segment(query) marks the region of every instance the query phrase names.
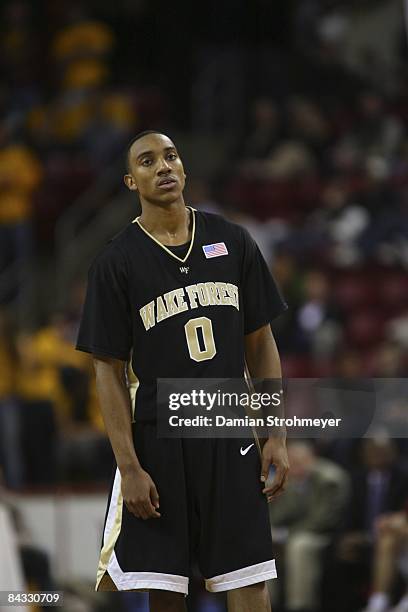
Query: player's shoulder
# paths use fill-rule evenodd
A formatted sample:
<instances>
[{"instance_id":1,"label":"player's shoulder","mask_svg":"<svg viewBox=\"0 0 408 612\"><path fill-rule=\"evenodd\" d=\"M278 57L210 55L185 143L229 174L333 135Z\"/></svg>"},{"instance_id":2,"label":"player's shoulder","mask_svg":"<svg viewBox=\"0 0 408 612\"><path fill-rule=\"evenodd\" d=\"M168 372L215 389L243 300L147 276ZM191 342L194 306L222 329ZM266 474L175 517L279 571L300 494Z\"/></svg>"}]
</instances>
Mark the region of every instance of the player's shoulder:
<instances>
[{"instance_id":1,"label":"player's shoulder","mask_svg":"<svg viewBox=\"0 0 408 612\"><path fill-rule=\"evenodd\" d=\"M119 265L124 264L126 257L126 253L131 240L131 235L133 231L132 223L129 223L115 235L109 239L105 245L101 249L94 259L91 265L91 269L97 267L102 267L112 265Z\"/></svg>"},{"instance_id":2,"label":"player's shoulder","mask_svg":"<svg viewBox=\"0 0 408 612\"><path fill-rule=\"evenodd\" d=\"M240 241L245 240L248 233L247 230L240 225L226 218L222 215L217 213L202 211L196 211L202 220L203 224L210 230L219 230L225 233L226 237L234 238Z\"/></svg>"}]
</instances>

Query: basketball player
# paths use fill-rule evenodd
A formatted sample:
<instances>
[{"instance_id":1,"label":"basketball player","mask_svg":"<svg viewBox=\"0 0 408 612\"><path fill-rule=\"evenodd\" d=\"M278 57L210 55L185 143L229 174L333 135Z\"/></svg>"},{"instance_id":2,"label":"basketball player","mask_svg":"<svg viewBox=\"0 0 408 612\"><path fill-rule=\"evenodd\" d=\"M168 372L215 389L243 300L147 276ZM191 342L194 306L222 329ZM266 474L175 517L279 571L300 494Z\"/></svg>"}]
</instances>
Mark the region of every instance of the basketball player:
<instances>
[{"instance_id":1,"label":"basketball player","mask_svg":"<svg viewBox=\"0 0 408 612\"><path fill-rule=\"evenodd\" d=\"M270 608L266 580L276 577L267 506L267 502L284 489L288 462L284 437L270 437L263 447L261 460L255 444L244 444L239 439L179 439L157 438L156 378L243 378L245 359L252 377L280 379L281 374L279 358L269 322L286 309L257 246L245 230L217 215L199 212L185 205L182 195L186 176L174 142L159 132L150 131L139 134L129 147L125 185L140 197L142 213L108 244L91 266L77 349L93 353L99 401L117 465L109 497L96 590L148 590L151 612L178 612L184 610L192 558L197 560L209 591L228 591L229 612L267 612ZM272 463L277 468L270 488L265 484Z\"/></svg>"}]
</instances>

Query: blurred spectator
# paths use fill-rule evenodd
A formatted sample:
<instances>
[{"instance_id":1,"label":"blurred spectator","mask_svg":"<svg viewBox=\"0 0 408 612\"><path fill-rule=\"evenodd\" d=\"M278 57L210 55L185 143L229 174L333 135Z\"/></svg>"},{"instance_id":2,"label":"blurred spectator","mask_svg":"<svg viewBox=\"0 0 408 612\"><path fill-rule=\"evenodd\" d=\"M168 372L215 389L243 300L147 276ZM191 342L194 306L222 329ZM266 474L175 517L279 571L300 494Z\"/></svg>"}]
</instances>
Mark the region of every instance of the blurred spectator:
<instances>
[{"instance_id":1,"label":"blurred spectator","mask_svg":"<svg viewBox=\"0 0 408 612\"><path fill-rule=\"evenodd\" d=\"M221 210L213 195L209 181L199 177L189 177L189 180L187 181L185 193L186 201L193 207L206 212L221 214Z\"/></svg>"},{"instance_id":2,"label":"blurred spectator","mask_svg":"<svg viewBox=\"0 0 408 612\"><path fill-rule=\"evenodd\" d=\"M375 367L374 371L374 375L386 378L402 378L407 376L407 366L406 353L401 345L396 342L386 342L379 346L376 354L374 363Z\"/></svg>"},{"instance_id":3,"label":"blurred spectator","mask_svg":"<svg viewBox=\"0 0 408 612\"><path fill-rule=\"evenodd\" d=\"M231 207L224 210L223 214L228 220L245 228L256 242L267 263L271 263L271 246L273 243L273 236L275 232L273 227L274 223L266 224L262 224L255 218ZM281 228L277 227L276 231L280 233Z\"/></svg>"},{"instance_id":4,"label":"blurred spectator","mask_svg":"<svg viewBox=\"0 0 408 612\"><path fill-rule=\"evenodd\" d=\"M408 312L404 312L401 317L397 317L391 320L388 325L389 332L389 336L392 341L396 342L405 349L405 358L407 353L408 345ZM407 367L406 364L406 359L405 362L405 367Z\"/></svg>"},{"instance_id":5,"label":"blurred spectator","mask_svg":"<svg viewBox=\"0 0 408 612\"><path fill-rule=\"evenodd\" d=\"M371 91L366 91L360 97L358 101L359 107L359 113L358 120L355 125L353 131L346 135L346 139L350 142L351 146L357 150L360 156L379 155L389 159L395 152L401 140L403 133L403 128L401 122L396 118L388 113L385 108L384 101L378 93Z\"/></svg>"},{"instance_id":6,"label":"blurred spectator","mask_svg":"<svg viewBox=\"0 0 408 612\"><path fill-rule=\"evenodd\" d=\"M408 440L404 434L406 430L408 405L407 400L407 387L408 353L399 343L387 341L382 344L374 355L372 372L374 376L391 380L380 383L377 395L377 422L379 427L395 438L395 443L398 447L401 455L400 462L402 468L408 469Z\"/></svg>"},{"instance_id":7,"label":"blurred spectator","mask_svg":"<svg viewBox=\"0 0 408 612\"><path fill-rule=\"evenodd\" d=\"M405 500L407 482L407 476L400 466L394 441L384 438L378 439L364 439L362 446L362 452L363 468L354 470L353 479L353 502L349 508L346 529L351 533L358 533L364 538L372 534L376 518L384 512L401 510Z\"/></svg>"},{"instance_id":8,"label":"blurred spectator","mask_svg":"<svg viewBox=\"0 0 408 612\"><path fill-rule=\"evenodd\" d=\"M283 542L286 610L291 611L315 611L319 605L319 592L321 573L322 552L329 544L333 535L340 526L349 493L347 473L330 461L317 457L311 444L301 441L290 441L288 448L290 467L290 478L285 494L270 504L270 515L274 542L279 541Z\"/></svg>"},{"instance_id":9,"label":"blurred spectator","mask_svg":"<svg viewBox=\"0 0 408 612\"><path fill-rule=\"evenodd\" d=\"M302 274L293 255L286 250L278 248L274 256L272 267L272 272L275 279L292 310L295 310L300 304L302 300Z\"/></svg>"},{"instance_id":10,"label":"blurred spectator","mask_svg":"<svg viewBox=\"0 0 408 612\"><path fill-rule=\"evenodd\" d=\"M72 293L72 300L66 304L66 314L54 315L49 324L33 332L23 332L17 333L9 312L4 309L0 311L0 464L3 468L6 483L9 488L16 489L26 486L54 485L57 477L61 480L96 480L105 481L109 476L112 464L112 455L105 431L97 400L91 359L75 351L73 346L78 324L78 315L83 299L83 285L78 285Z\"/></svg>"},{"instance_id":11,"label":"blurred spectator","mask_svg":"<svg viewBox=\"0 0 408 612\"><path fill-rule=\"evenodd\" d=\"M369 214L362 206L350 200L350 196L345 182L336 178L328 183L324 188L321 195L321 206L310 214L301 230L296 233L294 239L301 239L301 248L309 250L330 248L333 262L339 265L350 265L358 263L360 256L356 242L363 231L369 224Z\"/></svg>"},{"instance_id":12,"label":"blurred spectator","mask_svg":"<svg viewBox=\"0 0 408 612\"><path fill-rule=\"evenodd\" d=\"M28 469L27 482L33 484L40 482L50 484L54 482L57 475L64 480L71 478L75 480L104 480L109 476L112 458L106 436L102 431L101 417L98 409L91 370L92 366L90 358L74 350L71 334L73 329L61 315L56 315L48 326L42 328L33 334L21 339L20 344L22 366L20 378L20 396L24 403L24 447L26 455L26 464Z\"/></svg>"},{"instance_id":13,"label":"blurred spectator","mask_svg":"<svg viewBox=\"0 0 408 612\"><path fill-rule=\"evenodd\" d=\"M383 514L400 511L404 507L408 482L406 473L399 463L396 445L392 440L385 438L372 439L368 438L362 441L362 467L355 467L352 472L352 484L350 502L347 510L344 530L337 543L333 562L326 564L326 579L328 583L328 598L334 601L333 610L355 609L364 604L364 586L368 581L372 558L372 547L376 523Z\"/></svg>"},{"instance_id":14,"label":"blurred spectator","mask_svg":"<svg viewBox=\"0 0 408 612\"><path fill-rule=\"evenodd\" d=\"M405 561L408 554L408 530L407 509L401 512L388 514L381 516L376 523L373 568L373 587L365 612L407 612L408 608L408 592L392 611L389 610L392 594L396 583L396 579L399 568L399 560ZM407 580L408 576L406 572L405 579Z\"/></svg>"},{"instance_id":15,"label":"blurred spectator","mask_svg":"<svg viewBox=\"0 0 408 612\"><path fill-rule=\"evenodd\" d=\"M32 198L34 192L39 186L42 175L41 164L32 151L27 146L7 141L6 133L0 129L0 274L3 274L2 293L0 301L10 300L27 276L27 268L32 251L32 236L31 232ZM8 269L13 271L9 276L8 281L4 279L4 272Z\"/></svg>"},{"instance_id":16,"label":"blurred spectator","mask_svg":"<svg viewBox=\"0 0 408 612\"><path fill-rule=\"evenodd\" d=\"M2 123L11 131L20 128L24 122L25 114L37 100L41 94L42 76L41 66L43 59L42 52L42 33L41 28L36 29L34 6L26 0L15 0L8 2L2 2L1 8L0 68L3 76L0 98L7 106L1 109L4 111Z\"/></svg>"},{"instance_id":17,"label":"blurred spectator","mask_svg":"<svg viewBox=\"0 0 408 612\"><path fill-rule=\"evenodd\" d=\"M93 20L81 19L79 14L77 21L67 26L58 33L55 38L52 49L52 53L59 62L66 64L81 57L104 58L111 51L114 43L114 37L111 28L105 23L98 22Z\"/></svg>"},{"instance_id":18,"label":"blurred spectator","mask_svg":"<svg viewBox=\"0 0 408 612\"><path fill-rule=\"evenodd\" d=\"M246 133L241 133L239 138L235 144L232 151L232 157L240 161L240 169L248 176L256 174L259 161L267 158L272 152L279 140L280 135L282 131L281 118L277 107L271 99L267 98L256 98L252 104L250 110L250 114L249 125Z\"/></svg>"},{"instance_id":19,"label":"blurred spectator","mask_svg":"<svg viewBox=\"0 0 408 612\"><path fill-rule=\"evenodd\" d=\"M323 154L329 142L330 136L330 125L324 116L321 108L315 103L309 99L298 97L294 97L288 101L288 131L291 137L295 139L303 142L313 151L318 155Z\"/></svg>"},{"instance_id":20,"label":"blurred spectator","mask_svg":"<svg viewBox=\"0 0 408 612\"><path fill-rule=\"evenodd\" d=\"M402 243L408 236L408 223L404 214L401 193L396 191L389 180L389 171L388 164L382 157L369 157L366 161L367 182L365 191L359 194L360 202L368 212L370 216L370 223L363 233L359 238L358 246L366 259L375 258L382 260L387 264L392 263L404 263L404 251L395 250L394 257L389 257L390 249L392 254L393 249L389 246Z\"/></svg>"},{"instance_id":21,"label":"blurred spectator","mask_svg":"<svg viewBox=\"0 0 408 612\"><path fill-rule=\"evenodd\" d=\"M105 93L98 97L92 120L88 123L88 128L85 133L83 144L85 152L87 152L92 165L96 168L107 165L120 157L127 142L130 140L132 131L134 129L136 119L132 102L129 96L123 93L117 92Z\"/></svg>"},{"instance_id":22,"label":"blurred spectator","mask_svg":"<svg viewBox=\"0 0 408 612\"><path fill-rule=\"evenodd\" d=\"M395 88L399 73L399 66L397 61L398 45L398 38L402 35L403 5L396 0L385 2L379 1L371 2L361 2L357 9L353 2L342 3L340 7L346 5L343 11L348 16L348 25L342 51L342 60L347 66L351 66L372 83L374 87L383 91L391 91ZM389 37L383 37L382 34L385 30L389 33Z\"/></svg>"},{"instance_id":23,"label":"blurred spectator","mask_svg":"<svg viewBox=\"0 0 408 612\"><path fill-rule=\"evenodd\" d=\"M335 370L335 375L339 378L348 379L357 379L362 376L363 372L362 363L359 353L352 349L345 347L341 352L336 355Z\"/></svg>"},{"instance_id":24,"label":"blurred spectator","mask_svg":"<svg viewBox=\"0 0 408 612\"><path fill-rule=\"evenodd\" d=\"M41 355L36 353L34 338L27 334L19 336L18 346L20 365L18 372L18 392L21 405L21 431L25 470L24 479L24 485L51 485L55 483L56 471L57 426L56 421L59 406L63 405L64 399L56 376L48 361L43 362Z\"/></svg>"},{"instance_id":25,"label":"blurred spectator","mask_svg":"<svg viewBox=\"0 0 408 612\"><path fill-rule=\"evenodd\" d=\"M341 315L337 306L332 300L328 278L324 272L317 270L308 270L303 279L303 289L302 302L296 314L295 327L293 331L293 350L310 353L317 358L332 354L341 339Z\"/></svg>"},{"instance_id":26,"label":"blurred spectator","mask_svg":"<svg viewBox=\"0 0 408 612\"><path fill-rule=\"evenodd\" d=\"M23 521L20 513L14 503L11 495L3 487L2 476L0 468L0 517L2 512L8 513L9 525L7 527L7 517L5 513L0 520L0 533L2 533L2 542L9 540L9 547L13 537L16 547L15 552L9 549L9 568L3 567L0 573L0 580L5 579L3 586L4 590L13 588L18 591L24 587L21 582L19 587L15 586L15 577L19 576L18 565L20 565L26 588L39 591L46 590L55 590L56 586L51 575L48 555L34 544L27 528ZM13 559L13 552L17 558ZM0 558L0 567L2 562Z\"/></svg>"},{"instance_id":27,"label":"blurred spectator","mask_svg":"<svg viewBox=\"0 0 408 612\"><path fill-rule=\"evenodd\" d=\"M7 487L18 488L23 484L24 472L24 460L21 439L21 407L17 392L17 381L19 362L16 341L16 332L10 314L3 308L0 312L0 469L3 468L3 476Z\"/></svg>"},{"instance_id":28,"label":"blurred spectator","mask_svg":"<svg viewBox=\"0 0 408 612\"><path fill-rule=\"evenodd\" d=\"M298 140L286 140L276 147L274 151L266 161L260 167L261 171L259 176L266 178L278 180L296 180L313 173L315 169L316 161L312 153L302 141Z\"/></svg>"}]
</instances>

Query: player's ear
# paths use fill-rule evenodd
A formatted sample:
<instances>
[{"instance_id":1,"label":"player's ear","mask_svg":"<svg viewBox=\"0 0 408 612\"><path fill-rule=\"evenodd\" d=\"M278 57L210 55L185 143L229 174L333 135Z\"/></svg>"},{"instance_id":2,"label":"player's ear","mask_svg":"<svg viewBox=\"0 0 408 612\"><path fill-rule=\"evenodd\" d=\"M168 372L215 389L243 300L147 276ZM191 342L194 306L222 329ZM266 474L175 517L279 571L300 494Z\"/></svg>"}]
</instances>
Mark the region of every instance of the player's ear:
<instances>
[{"instance_id":1,"label":"player's ear","mask_svg":"<svg viewBox=\"0 0 408 612\"><path fill-rule=\"evenodd\" d=\"M132 191L137 191L137 187L134 180L133 176L131 174L128 174L124 175L124 182L128 189Z\"/></svg>"}]
</instances>

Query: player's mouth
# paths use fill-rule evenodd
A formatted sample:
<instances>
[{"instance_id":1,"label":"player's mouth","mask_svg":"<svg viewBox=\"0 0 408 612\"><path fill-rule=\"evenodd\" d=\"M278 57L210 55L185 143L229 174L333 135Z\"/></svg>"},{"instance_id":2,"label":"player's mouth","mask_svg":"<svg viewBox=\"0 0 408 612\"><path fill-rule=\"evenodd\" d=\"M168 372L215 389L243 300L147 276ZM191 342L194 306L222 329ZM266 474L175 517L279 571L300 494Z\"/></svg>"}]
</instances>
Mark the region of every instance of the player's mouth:
<instances>
[{"instance_id":1,"label":"player's mouth","mask_svg":"<svg viewBox=\"0 0 408 612\"><path fill-rule=\"evenodd\" d=\"M159 180L157 184L158 188L166 190L169 190L173 188L177 184L177 180L175 178L171 177L167 177Z\"/></svg>"}]
</instances>

